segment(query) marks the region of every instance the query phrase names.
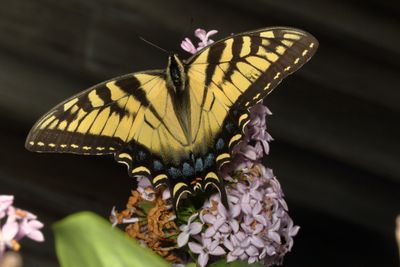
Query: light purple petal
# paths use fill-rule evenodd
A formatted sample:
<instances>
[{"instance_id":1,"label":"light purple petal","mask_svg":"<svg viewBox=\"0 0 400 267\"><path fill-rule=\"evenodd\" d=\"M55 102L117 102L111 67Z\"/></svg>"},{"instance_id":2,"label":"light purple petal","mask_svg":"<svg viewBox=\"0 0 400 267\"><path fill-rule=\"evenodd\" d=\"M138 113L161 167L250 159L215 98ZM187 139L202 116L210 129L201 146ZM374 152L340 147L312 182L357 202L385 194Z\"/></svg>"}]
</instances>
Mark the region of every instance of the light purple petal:
<instances>
[{"instance_id":1,"label":"light purple petal","mask_svg":"<svg viewBox=\"0 0 400 267\"><path fill-rule=\"evenodd\" d=\"M222 203L218 203L220 204L217 207L217 208L219 215L220 215L224 218L227 218L228 216L228 212L224 205Z\"/></svg>"},{"instance_id":2,"label":"light purple petal","mask_svg":"<svg viewBox=\"0 0 400 267\"><path fill-rule=\"evenodd\" d=\"M202 243L204 248L209 248L212 244L213 242L211 238L208 238L203 235L202 238Z\"/></svg>"},{"instance_id":3,"label":"light purple petal","mask_svg":"<svg viewBox=\"0 0 400 267\"><path fill-rule=\"evenodd\" d=\"M205 232L205 234L204 234L206 238L209 238L215 235L216 233L216 228L214 226L210 226Z\"/></svg>"},{"instance_id":4,"label":"light purple petal","mask_svg":"<svg viewBox=\"0 0 400 267\"><path fill-rule=\"evenodd\" d=\"M231 217L234 218L238 217L240 215L241 209L240 205L232 205L231 208Z\"/></svg>"},{"instance_id":5,"label":"light purple petal","mask_svg":"<svg viewBox=\"0 0 400 267\"><path fill-rule=\"evenodd\" d=\"M213 225L214 228L219 229L226 221L227 220L223 217L219 216L217 216L216 220Z\"/></svg>"},{"instance_id":6,"label":"light purple petal","mask_svg":"<svg viewBox=\"0 0 400 267\"><path fill-rule=\"evenodd\" d=\"M246 251L247 255L252 256L258 256L259 254L259 252L257 248L253 246L249 246L245 251Z\"/></svg>"},{"instance_id":7,"label":"light purple petal","mask_svg":"<svg viewBox=\"0 0 400 267\"><path fill-rule=\"evenodd\" d=\"M209 258L208 254L206 253L201 253L198 258L198 263L200 267L205 267L208 262Z\"/></svg>"},{"instance_id":8,"label":"light purple petal","mask_svg":"<svg viewBox=\"0 0 400 267\"><path fill-rule=\"evenodd\" d=\"M34 214L30 212L23 210L19 209L17 209L23 213L25 213L25 219L32 220L38 219L36 218L38 217Z\"/></svg>"},{"instance_id":9,"label":"light purple petal","mask_svg":"<svg viewBox=\"0 0 400 267\"><path fill-rule=\"evenodd\" d=\"M162 192L162 199L165 200L169 199L171 198L171 194L169 189L168 188L166 189Z\"/></svg>"},{"instance_id":10,"label":"light purple petal","mask_svg":"<svg viewBox=\"0 0 400 267\"><path fill-rule=\"evenodd\" d=\"M37 220L32 220L28 222L29 226L34 229L39 229L43 228L44 224L43 226L43 223Z\"/></svg>"},{"instance_id":11,"label":"light purple petal","mask_svg":"<svg viewBox=\"0 0 400 267\"><path fill-rule=\"evenodd\" d=\"M253 234L257 234L261 232L264 228L265 227L261 224L256 224L255 228L253 232Z\"/></svg>"},{"instance_id":12,"label":"light purple petal","mask_svg":"<svg viewBox=\"0 0 400 267\"><path fill-rule=\"evenodd\" d=\"M9 242L14 239L17 234L19 230L19 225L16 221L12 221L8 220L3 226L1 230L3 236L3 240L6 242Z\"/></svg>"},{"instance_id":13,"label":"light purple petal","mask_svg":"<svg viewBox=\"0 0 400 267\"><path fill-rule=\"evenodd\" d=\"M262 173L263 177L270 179L274 178L275 177L273 173L273 170L269 168L265 168L265 166L262 170Z\"/></svg>"},{"instance_id":14,"label":"light purple petal","mask_svg":"<svg viewBox=\"0 0 400 267\"><path fill-rule=\"evenodd\" d=\"M38 230L34 230L27 234L27 237L33 240L38 242L42 242L44 241L44 237L41 231Z\"/></svg>"},{"instance_id":15,"label":"light purple petal","mask_svg":"<svg viewBox=\"0 0 400 267\"><path fill-rule=\"evenodd\" d=\"M261 254L260 255L260 259L264 258L266 255L267 253L270 256L272 256L276 254L276 252L275 248L271 245L267 245L263 250Z\"/></svg>"},{"instance_id":16,"label":"light purple petal","mask_svg":"<svg viewBox=\"0 0 400 267\"><path fill-rule=\"evenodd\" d=\"M232 255L231 251L229 254L228 252L227 258L227 262L231 262L237 260L238 257L233 255Z\"/></svg>"},{"instance_id":17,"label":"light purple petal","mask_svg":"<svg viewBox=\"0 0 400 267\"><path fill-rule=\"evenodd\" d=\"M5 206L9 206L13 203L14 197L13 195L0 195L0 203L1 207Z\"/></svg>"},{"instance_id":18,"label":"light purple petal","mask_svg":"<svg viewBox=\"0 0 400 267\"><path fill-rule=\"evenodd\" d=\"M234 248L232 242L227 238L225 238L223 242L224 246L229 250L231 251L235 249Z\"/></svg>"},{"instance_id":19,"label":"light purple petal","mask_svg":"<svg viewBox=\"0 0 400 267\"><path fill-rule=\"evenodd\" d=\"M208 252L212 255L217 256L225 255L226 253L224 249L220 246L215 247L212 251Z\"/></svg>"},{"instance_id":20,"label":"light purple petal","mask_svg":"<svg viewBox=\"0 0 400 267\"><path fill-rule=\"evenodd\" d=\"M202 216L204 222L210 224L214 224L216 220L216 217L210 214L206 214Z\"/></svg>"},{"instance_id":21,"label":"light purple petal","mask_svg":"<svg viewBox=\"0 0 400 267\"><path fill-rule=\"evenodd\" d=\"M257 202L254 206L252 210L252 212L253 216L257 215L261 212L262 208L262 206L260 202Z\"/></svg>"},{"instance_id":22,"label":"light purple petal","mask_svg":"<svg viewBox=\"0 0 400 267\"><path fill-rule=\"evenodd\" d=\"M243 185L245 184L239 183L237 185L237 190L239 190L239 192L243 194L247 192L247 186Z\"/></svg>"},{"instance_id":23,"label":"light purple petal","mask_svg":"<svg viewBox=\"0 0 400 267\"><path fill-rule=\"evenodd\" d=\"M265 140L261 140L261 141L264 151L265 154L269 154L269 148L270 150L269 143Z\"/></svg>"},{"instance_id":24,"label":"light purple petal","mask_svg":"<svg viewBox=\"0 0 400 267\"><path fill-rule=\"evenodd\" d=\"M251 242L250 238L247 237L241 242L241 246L244 247L244 248L249 246Z\"/></svg>"},{"instance_id":25,"label":"light purple petal","mask_svg":"<svg viewBox=\"0 0 400 267\"><path fill-rule=\"evenodd\" d=\"M258 257L249 257L248 262L250 264L255 263L258 259Z\"/></svg>"},{"instance_id":26,"label":"light purple petal","mask_svg":"<svg viewBox=\"0 0 400 267\"><path fill-rule=\"evenodd\" d=\"M248 226L254 222L254 220L252 216L250 215L246 215L243 217L243 221L244 225ZM243 228L245 227L243 226L242 226Z\"/></svg>"},{"instance_id":27,"label":"light purple petal","mask_svg":"<svg viewBox=\"0 0 400 267\"><path fill-rule=\"evenodd\" d=\"M194 45L189 38L185 38L185 40L181 42L181 48L186 51L192 54L195 54L197 51L196 47Z\"/></svg>"},{"instance_id":28,"label":"light purple petal","mask_svg":"<svg viewBox=\"0 0 400 267\"><path fill-rule=\"evenodd\" d=\"M138 187L144 188L143 189L153 185L151 184L150 180L146 177L142 176L138 176L137 178L138 182Z\"/></svg>"},{"instance_id":29,"label":"light purple petal","mask_svg":"<svg viewBox=\"0 0 400 267\"><path fill-rule=\"evenodd\" d=\"M238 221L233 219L233 220L230 221L230 225L234 233L236 233L239 229L239 225Z\"/></svg>"},{"instance_id":30,"label":"light purple petal","mask_svg":"<svg viewBox=\"0 0 400 267\"><path fill-rule=\"evenodd\" d=\"M229 233L231 229L230 228L228 225L229 224L224 223L223 226L222 224L220 228L219 226L219 232L223 233L224 234Z\"/></svg>"},{"instance_id":31,"label":"light purple petal","mask_svg":"<svg viewBox=\"0 0 400 267\"><path fill-rule=\"evenodd\" d=\"M281 239L279 234L277 232L273 231L268 231L268 237L274 241L275 242L279 244L281 243Z\"/></svg>"},{"instance_id":32,"label":"light purple petal","mask_svg":"<svg viewBox=\"0 0 400 267\"><path fill-rule=\"evenodd\" d=\"M239 247L237 248L234 250L233 250L231 254L234 256L238 256L236 257L240 256L245 252L244 249L243 249Z\"/></svg>"},{"instance_id":33,"label":"light purple petal","mask_svg":"<svg viewBox=\"0 0 400 267\"><path fill-rule=\"evenodd\" d=\"M266 215L257 215L255 216L254 217L257 222L258 222L263 226L267 226L267 220L265 216Z\"/></svg>"},{"instance_id":34,"label":"light purple petal","mask_svg":"<svg viewBox=\"0 0 400 267\"><path fill-rule=\"evenodd\" d=\"M239 256L240 260L244 261L245 260L249 257L248 256L246 253L244 253Z\"/></svg>"},{"instance_id":35,"label":"light purple petal","mask_svg":"<svg viewBox=\"0 0 400 267\"><path fill-rule=\"evenodd\" d=\"M250 215L252 210L252 208L249 202L242 202L241 207L242 207L242 211L247 215Z\"/></svg>"},{"instance_id":36,"label":"light purple petal","mask_svg":"<svg viewBox=\"0 0 400 267\"><path fill-rule=\"evenodd\" d=\"M187 244L187 243L189 239L189 234L186 232L181 232L178 236L177 240L178 246L178 247L182 247Z\"/></svg>"},{"instance_id":37,"label":"light purple petal","mask_svg":"<svg viewBox=\"0 0 400 267\"><path fill-rule=\"evenodd\" d=\"M251 160L256 160L257 158L257 152L254 147L250 146L247 146L244 150L243 148L242 154L246 157Z\"/></svg>"},{"instance_id":38,"label":"light purple petal","mask_svg":"<svg viewBox=\"0 0 400 267\"><path fill-rule=\"evenodd\" d=\"M191 235L195 235L200 233L202 229L202 224L198 222L194 222L190 224L190 228L189 233Z\"/></svg>"},{"instance_id":39,"label":"light purple petal","mask_svg":"<svg viewBox=\"0 0 400 267\"><path fill-rule=\"evenodd\" d=\"M263 248L265 245L265 244L261 238L257 236L252 236L251 239L251 243L255 246L259 248Z\"/></svg>"},{"instance_id":40,"label":"light purple petal","mask_svg":"<svg viewBox=\"0 0 400 267\"><path fill-rule=\"evenodd\" d=\"M219 32L216 30L209 30L211 31L207 32L206 37L208 39L213 35L217 34Z\"/></svg>"},{"instance_id":41,"label":"light purple petal","mask_svg":"<svg viewBox=\"0 0 400 267\"><path fill-rule=\"evenodd\" d=\"M290 232L290 236L294 236L297 235L297 234L300 229L300 227L298 226L293 226L295 227L291 228Z\"/></svg>"},{"instance_id":42,"label":"light purple petal","mask_svg":"<svg viewBox=\"0 0 400 267\"><path fill-rule=\"evenodd\" d=\"M252 191L251 193L251 197L254 199L259 200L257 201L262 201L263 197L262 193L258 191Z\"/></svg>"},{"instance_id":43,"label":"light purple petal","mask_svg":"<svg viewBox=\"0 0 400 267\"><path fill-rule=\"evenodd\" d=\"M199 28L195 30L195 36L201 40L201 41L205 40L207 36L207 32L203 29Z\"/></svg>"},{"instance_id":44,"label":"light purple petal","mask_svg":"<svg viewBox=\"0 0 400 267\"><path fill-rule=\"evenodd\" d=\"M209 242L206 247L208 251L212 251L218 246L220 242L218 240L212 239L208 239L210 240L210 244Z\"/></svg>"},{"instance_id":45,"label":"light purple petal","mask_svg":"<svg viewBox=\"0 0 400 267\"><path fill-rule=\"evenodd\" d=\"M203 248L202 246L198 244L193 242L189 242L188 245L190 249L193 253L198 254L203 253Z\"/></svg>"},{"instance_id":46,"label":"light purple petal","mask_svg":"<svg viewBox=\"0 0 400 267\"><path fill-rule=\"evenodd\" d=\"M233 246L236 247L240 245L240 242L238 238L237 237L237 233L236 235L232 235L230 236L230 240Z\"/></svg>"},{"instance_id":47,"label":"light purple petal","mask_svg":"<svg viewBox=\"0 0 400 267\"><path fill-rule=\"evenodd\" d=\"M233 236L234 237L238 240L239 243L243 241L245 241L243 240L247 237L246 236L243 232L240 231Z\"/></svg>"}]
</instances>

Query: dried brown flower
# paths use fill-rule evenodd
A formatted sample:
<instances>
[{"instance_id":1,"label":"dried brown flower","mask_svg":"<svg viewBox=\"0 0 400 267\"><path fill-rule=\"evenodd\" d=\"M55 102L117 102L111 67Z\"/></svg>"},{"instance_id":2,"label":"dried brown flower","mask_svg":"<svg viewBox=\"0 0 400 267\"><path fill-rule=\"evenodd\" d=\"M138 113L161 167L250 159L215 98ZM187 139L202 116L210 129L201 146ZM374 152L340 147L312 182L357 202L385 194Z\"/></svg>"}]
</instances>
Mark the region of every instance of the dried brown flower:
<instances>
[{"instance_id":1,"label":"dried brown flower","mask_svg":"<svg viewBox=\"0 0 400 267\"><path fill-rule=\"evenodd\" d=\"M169 199L163 199L163 193L166 188L161 188L154 190L152 187L148 186L144 188L139 186L137 190L132 190L125 210L119 212L115 211L111 219L113 221L117 220L117 224L130 223L125 227L125 232L131 237L137 240L143 245L151 249L170 262L175 263L181 263L182 261L175 252L177 245L176 237L180 232L174 220L176 216Z\"/></svg>"}]
</instances>

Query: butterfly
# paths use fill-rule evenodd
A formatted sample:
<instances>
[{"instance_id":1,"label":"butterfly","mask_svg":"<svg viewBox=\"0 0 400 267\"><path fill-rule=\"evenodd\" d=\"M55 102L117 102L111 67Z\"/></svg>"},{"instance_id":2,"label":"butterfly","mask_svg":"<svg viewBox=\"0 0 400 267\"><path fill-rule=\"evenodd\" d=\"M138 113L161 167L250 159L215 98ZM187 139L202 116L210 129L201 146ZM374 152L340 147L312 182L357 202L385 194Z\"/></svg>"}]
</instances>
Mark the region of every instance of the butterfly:
<instances>
[{"instance_id":1,"label":"butterfly","mask_svg":"<svg viewBox=\"0 0 400 267\"><path fill-rule=\"evenodd\" d=\"M113 155L116 161L127 165L129 176L147 176L155 187L167 185L172 193L174 209L177 209L181 198L185 193L192 194L206 190L217 189L226 204L226 196L223 179L219 175L220 168L231 161L233 147L241 141L246 124L249 120L249 109L265 97L287 76L297 70L313 56L318 46L318 41L310 34L298 29L283 27L271 27L233 35L207 46L186 60L181 60L177 54L171 53L168 58L167 68L133 73L114 78L96 85L60 103L38 120L29 133L25 145L28 150L38 152L52 152L94 155Z\"/></svg>"}]
</instances>

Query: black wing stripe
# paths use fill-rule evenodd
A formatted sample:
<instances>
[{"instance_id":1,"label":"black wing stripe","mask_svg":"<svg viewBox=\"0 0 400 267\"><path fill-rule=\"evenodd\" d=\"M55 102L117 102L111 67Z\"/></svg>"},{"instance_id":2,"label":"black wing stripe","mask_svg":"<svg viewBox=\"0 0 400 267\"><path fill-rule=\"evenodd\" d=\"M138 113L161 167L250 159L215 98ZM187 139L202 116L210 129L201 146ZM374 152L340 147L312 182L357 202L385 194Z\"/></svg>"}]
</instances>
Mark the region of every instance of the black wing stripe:
<instances>
[{"instance_id":1,"label":"black wing stripe","mask_svg":"<svg viewBox=\"0 0 400 267\"><path fill-rule=\"evenodd\" d=\"M208 54L208 62L219 62L221 58L222 54L226 47L226 43L224 43L215 49L214 48L213 52ZM207 87L210 85L212 77L214 74L216 66L216 64L208 64L206 68L205 77L206 75L205 82L205 86Z\"/></svg>"}]
</instances>

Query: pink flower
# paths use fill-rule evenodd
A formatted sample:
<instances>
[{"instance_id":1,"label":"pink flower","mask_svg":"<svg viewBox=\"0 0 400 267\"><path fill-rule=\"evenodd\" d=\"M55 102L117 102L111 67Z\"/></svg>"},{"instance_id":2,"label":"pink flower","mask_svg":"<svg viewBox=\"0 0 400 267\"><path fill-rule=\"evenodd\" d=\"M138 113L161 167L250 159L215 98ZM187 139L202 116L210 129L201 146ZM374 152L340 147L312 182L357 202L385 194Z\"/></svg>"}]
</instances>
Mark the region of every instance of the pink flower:
<instances>
[{"instance_id":1,"label":"pink flower","mask_svg":"<svg viewBox=\"0 0 400 267\"><path fill-rule=\"evenodd\" d=\"M44 237L40 229L43 228L43 223L37 220L37 216L27 211L15 208L12 204L13 202L13 196L0 195L0 219L7 217L6 221L3 226L0 223L0 259L6 250L7 249L11 249L15 251L18 251L20 247L18 241L25 237L27 237L35 241L40 242L44 242Z\"/></svg>"},{"instance_id":2,"label":"pink flower","mask_svg":"<svg viewBox=\"0 0 400 267\"><path fill-rule=\"evenodd\" d=\"M37 220L37 216L29 212L19 209L17 209L11 206L8 212L8 220L12 220L18 222L19 229L17 235L14 237L17 242L25 236L35 241L39 242L43 242L44 238L43 234L39 230L45 226L41 222Z\"/></svg>"},{"instance_id":3,"label":"pink flower","mask_svg":"<svg viewBox=\"0 0 400 267\"><path fill-rule=\"evenodd\" d=\"M181 46L182 49L192 54L194 54L202 49L207 46L213 43L214 41L210 39L210 37L218 32L219 31L213 30L207 32L203 29L198 28L195 32L195 36L201 41L197 43L199 44L196 48L195 46L189 38L186 38L182 41Z\"/></svg>"},{"instance_id":4,"label":"pink flower","mask_svg":"<svg viewBox=\"0 0 400 267\"><path fill-rule=\"evenodd\" d=\"M215 237L219 234L223 236L224 235L229 233L232 231L237 232L239 228L239 224L237 218L240 214L241 209L240 205L235 205L231 203L229 211L221 202L219 194L213 195L213 200L218 203L216 212L212 213L213 212L206 213L205 215L201 214L201 218L205 223L209 225L209 226L205 232L205 238ZM207 202L204 207L203 211L207 210L210 211L212 206L211 207L210 202Z\"/></svg>"},{"instance_id":5,"label":"pink flower","mask_svg":"<svg viewBox=\"0 0 400 267\"><path fill-rule=\"evenodd\" d=\"M219 241L212 241L212 239L208 238L204 238L204 236L203 235L202 241L202 245L197 243L191 242L188 244L191 251L196 254L199 254L198 259L198 263L200 267L205 267L209 259L209 255L220 256L226 254L225 250L219 245Z\"/></svg>"},{"instance_id":6,"label":"pink flower","mask_svg":"<svg viewBox=\"0 0 400 267\"><path fill-rule=\"evenodd\" d=\"M136 179L138 179L138 185L137 190L140 194L142 199L149 201L154 201L156 197L156 194L154 189L150 181L147 177L140 176Z\"/></svg>"},{"instance_id":7,"label":"pink flower","mask_svg":"<svg viewBox=\"0 0 400 267\"><path fill-rule=\"evenodd\" d=\"M207 33L204 29L200 29L200 28L195 31L195 36L200 39L200 43L199 41L198 46L197 51L198 51L214 42L213 40L209 39L212 35L214 35L219 32L216 30L212 30L208 32Z\"/></svg>"},{"instance_id":8,"label":"pink flower","mask_svg":"<svg viewBox=\"0 0 400 267\"><path fill-rule=\"evenodd\" d=\"M7 247L8 248L9 248L17 250L18 248L14 246L13 241L19 230L19 226L17 222L11 219L7 219L7 222L1 227L0 234L0 260L3 255Z\"/></svg>"},{"instance_id":9,"label":"pink flower","mask_svg":"<svg viewBox=\"0 0 400 267\"><path fill-rule=\"evenodd\" d=\"M178 247L182 247L187 244L188 241L190 236L199 234L201 232L203 224L198 222L194 222L194 220L198 217L198 213L195 213L189 217L187 225L181 225L180 227L181 233L179 234L177 239Z\"/></svg>"},{"instance_id":10,"label":"pink flower","mask_svg":"<svg viewBox=\"0 0 400 267\"><path fill-rule=\"evenodd\" d=\"M197 51L197 49L189 38L185 38L182 42L181 44L181 48L186 51L192 54L195 54Z\"/></svg>"}]
</instances>

